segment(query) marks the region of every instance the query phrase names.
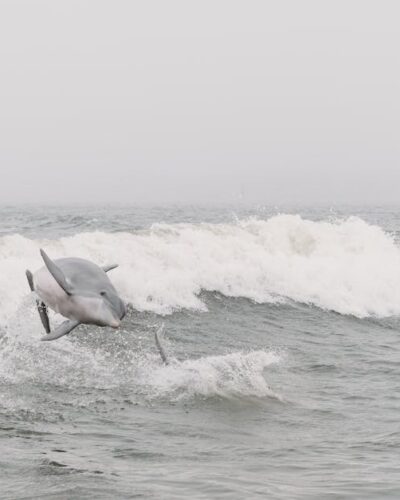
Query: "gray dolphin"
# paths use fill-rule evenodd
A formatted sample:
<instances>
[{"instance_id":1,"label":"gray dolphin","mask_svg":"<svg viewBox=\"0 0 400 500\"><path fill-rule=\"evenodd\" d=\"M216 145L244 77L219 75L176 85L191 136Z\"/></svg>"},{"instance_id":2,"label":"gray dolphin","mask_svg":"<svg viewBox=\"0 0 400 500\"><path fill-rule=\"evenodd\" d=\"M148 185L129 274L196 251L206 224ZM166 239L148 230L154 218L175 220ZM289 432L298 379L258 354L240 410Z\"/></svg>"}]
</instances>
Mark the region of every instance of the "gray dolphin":
<instances>
[{"instance_id":1,"label":"gray dolphin","mask_svg":"<svg viewBox=\"0 0 400 500\"><path fill-rule=\"evenodd\" d=\"M55 340L69 333L80 324L90 324L118 328L122 319L126 313L126 307L108 277L106 273L118 265L110 265L102 268L87 260L79 258L63 258L52 261L41 248L40 252L45 265L34 274L27 270L26 274L31 290L36 292L38 297L37 304L41 320L47 334L41 340ZM47 306L67 318L54 332L50 333L50 325L47 313Z\"/></svg>"}]
</instances>

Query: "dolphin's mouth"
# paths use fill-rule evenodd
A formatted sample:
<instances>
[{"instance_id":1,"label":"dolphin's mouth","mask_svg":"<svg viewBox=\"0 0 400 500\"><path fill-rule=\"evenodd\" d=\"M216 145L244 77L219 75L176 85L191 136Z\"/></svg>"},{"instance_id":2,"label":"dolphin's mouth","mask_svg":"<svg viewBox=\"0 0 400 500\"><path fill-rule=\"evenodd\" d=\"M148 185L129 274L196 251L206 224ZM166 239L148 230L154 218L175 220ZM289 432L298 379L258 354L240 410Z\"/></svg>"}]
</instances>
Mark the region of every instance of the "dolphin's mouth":
<instances>
[{"instance_id":1,"label":"dolphin's mouth","mask_svg":"<svg viewBox=\"0 0 400 500\"><path fill-rule=\"evenodd\" d=\"M123 304L122 303L123 307L117 307L121 305L119 304L108 303L110 302L106 303L106 304L108 311L107 310L106 326L116 329L120 327L122 319L125 315L125 308Z\"/></svg>"}]
</instances>

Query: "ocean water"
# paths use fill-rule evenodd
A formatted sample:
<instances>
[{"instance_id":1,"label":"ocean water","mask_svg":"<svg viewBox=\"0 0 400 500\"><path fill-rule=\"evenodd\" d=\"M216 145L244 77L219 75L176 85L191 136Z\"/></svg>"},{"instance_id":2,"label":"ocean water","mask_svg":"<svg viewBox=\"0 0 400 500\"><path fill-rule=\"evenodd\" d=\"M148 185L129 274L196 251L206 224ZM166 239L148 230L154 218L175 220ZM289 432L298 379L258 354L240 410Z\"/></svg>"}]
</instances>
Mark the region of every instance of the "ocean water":
<instances>
[{"instance_id":1,"label":"ocean water","mask_svg":"<svg viewBox=\"0 0 400 500\"><path fill-rule=\"evenodd\" d=\"M387 207L236 207L169 206L67 207L0 207L0 497L6 499L123 499L127 498L183 499L367 499L400 498L400 209ZM117 262L120 267L108 274L130 308L119 331L83 325L67 337L48 343L39 342L43 332L25 276L25 269L37 270L42 264L38 250L43 247L51 257L80 256L101 264ZM157 330L172 363L163 365L153 340ZM62 319L51 313L52 325Z\"/></svg>"}]
</instances>

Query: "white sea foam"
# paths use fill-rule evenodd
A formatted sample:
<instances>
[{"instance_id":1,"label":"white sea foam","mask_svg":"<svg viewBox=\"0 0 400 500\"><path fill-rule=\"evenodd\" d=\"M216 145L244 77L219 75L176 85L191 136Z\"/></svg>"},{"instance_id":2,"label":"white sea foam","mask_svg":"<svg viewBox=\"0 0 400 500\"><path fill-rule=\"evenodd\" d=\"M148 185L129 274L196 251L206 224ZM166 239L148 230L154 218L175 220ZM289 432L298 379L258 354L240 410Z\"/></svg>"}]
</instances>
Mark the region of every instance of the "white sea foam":
<instances>
[{"instance_id":1,"label":"white sea foam","mask_svg":"<svg viewBox=\"0 0 400 500\"><path fill-rule=\"evenodd\" d=\"M138 369L137 380L147 387L149 395L156 398L163 397L182 399L198 396L207 397L217 396L226 398L237 397L272 397L280 399L269 387L263 375L264 370L270 365L277 363L280 359L279 355L273 352L259 350L246 353L240 352L217 356L211 356L188 360L181 362L174 362L167 366L163 365L152 366L150 371L146 364L143 371Z\"/></svg>"},{"instance_id":2,"label":"white sea foam","mask_svg":"<svg viewBox=\"0 0 400 500\"><path fill-rule=\"evenodd\" d=\"M35 270L42 265L38 250L42 245L51 257L78 256L90 259L98 263L117 262L121 266L109 274L123 297L139 310L167 314L176 309L187 308L202 310L206 308L199 296L200 290L217 291L227 296L243 297L262 303L273 303L288 299L359 317L400 314L400 250L391 236L378 227L371 225L356 217L334 222L313 222L294 215L278 215L266 220L252 218L229 224L157 224L147 231L116 233L92 232L54 240L32 240L19 235L0 237L0 325L6 325L28 293L28 289L24 272L26 268Z\"/></svg>"}]
</instances>

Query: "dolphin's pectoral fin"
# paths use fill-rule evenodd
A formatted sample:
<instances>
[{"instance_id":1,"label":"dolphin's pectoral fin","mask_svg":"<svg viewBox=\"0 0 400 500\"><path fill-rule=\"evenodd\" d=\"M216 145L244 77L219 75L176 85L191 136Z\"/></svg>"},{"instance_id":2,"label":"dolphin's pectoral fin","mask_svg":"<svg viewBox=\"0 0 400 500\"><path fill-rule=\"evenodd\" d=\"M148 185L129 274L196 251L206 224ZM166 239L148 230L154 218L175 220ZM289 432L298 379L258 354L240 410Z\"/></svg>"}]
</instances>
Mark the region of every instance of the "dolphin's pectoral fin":
<instances>
[{"instance_id":1,"label":"dolphin's pectoral fin","mask_svg":"<svg viewBox=\"0 0 400 500\"><path fill-rule=\"evenodd\" d=\"M68 320L66 321L65 321L50 334L47 335L41 338L42 341L49 341L57 339L61 337L70 333L73 329L77 327L80 323L79 321L72 320Z\"/></svg>"},{"instance_id":2,"label":"dolphin's pectoral fin","mask_svg":"<svg viewBox=\"0 0 400 500\"><path fill-rule=\"evenodd\" d=\"M41 301L40 300L36 300L36 302L40 318L44 328L47 334L49 334L51 330L50 329L50 325L48 316L47 312L47 308L45 304ZM32 292L34 292L34 288L33 277L32 273L28 270L26 270L26 274L29 286Z\"/></svg>"},{"instance_id":3,"label":"dolphin's pectoral fin","mask_svg":"<svg viewBox=\"0 0 400 500\"><path fill-rule=\"evenodd\" d=\"M164 325L162 325L155 333L155 342L159 352L162 360L165 365L169 365L169 360L165 352L165 351L160 342L159 336L158 334L164 329Z\"/></svg>"},{"instance_id":4,"label":"dolphin's pectoral fin","mask_svg":"<svg viewBox=\"0 0 400 500\"><path fill-rule=\"evenodd\" d=\"M50 328L50 324L47 311L47 307L44 302L37 301L37 306L40 317L41 320L44 328L47 334L49 334L51 330Z\"/></svg>"},{"instance_id":5,"label":"dolphin's pectoral fin","mask_svg":"<svg viewBox=\"0 0 400 500\"><path fill-rule=\"evenodd\" d=\"M107 272L112 270L118 267L118 264L112 264L108 265L102 266L102 268L107 274Z\"/></svg>"},{"instance_id":6,"label":"dolphin's pectoral fin","mask_svg":"<svg viewBox=\"0 0 400 500\"><path fill-rule=\"evenodd\" d=\"M47 255L43 249L40 249L40 253L48 270L62 289L64 290L67 295L72 295L73 291L71 285L67 281L66 277L62 271Z\"/></svg>"}]
</instances>

